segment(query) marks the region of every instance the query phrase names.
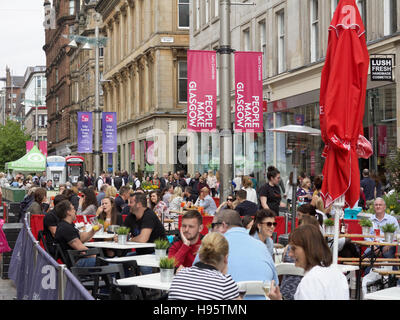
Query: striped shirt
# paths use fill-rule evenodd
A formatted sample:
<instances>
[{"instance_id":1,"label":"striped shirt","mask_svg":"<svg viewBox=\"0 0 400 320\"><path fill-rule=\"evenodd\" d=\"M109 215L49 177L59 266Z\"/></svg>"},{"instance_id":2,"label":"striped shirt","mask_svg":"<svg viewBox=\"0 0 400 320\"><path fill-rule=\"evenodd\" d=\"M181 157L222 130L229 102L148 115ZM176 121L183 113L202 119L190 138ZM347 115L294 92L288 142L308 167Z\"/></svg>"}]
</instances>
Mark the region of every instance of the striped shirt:
<instances>
[{"instance_id":1,"label":"striped shirt","mask_svg":"<svg viewBox=\"0 0 400 320\"><path fill-rule=\"evenodd\" d=\"M225 275L213 267L203 263L199 262L189 268L184 268L175 275L170 288L168 298L170 300L231 300L237 298L239 295L237 285L230 275Z\"/></svg>"}]
</instances>

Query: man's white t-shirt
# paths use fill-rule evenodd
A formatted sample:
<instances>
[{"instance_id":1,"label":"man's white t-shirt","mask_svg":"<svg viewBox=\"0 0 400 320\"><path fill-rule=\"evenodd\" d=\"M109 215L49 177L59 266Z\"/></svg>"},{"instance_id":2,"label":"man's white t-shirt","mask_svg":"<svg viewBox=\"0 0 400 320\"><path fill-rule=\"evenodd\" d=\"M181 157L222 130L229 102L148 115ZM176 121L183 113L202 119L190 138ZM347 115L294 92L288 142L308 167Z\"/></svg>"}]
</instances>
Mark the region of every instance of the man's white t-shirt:
<instances>
[{"instance_id":1,"label":"man's white t-shirt","mask_svg":"<svg viewBox=\"0 0 400 320\"><path fill-rule=\"evenodd\" d=\"M349 300L349 286L346 278L340 270L333 264L328 267L315 266L304 275L297 288L294 298L296 300Z\"/></svg>"}]
</instances>

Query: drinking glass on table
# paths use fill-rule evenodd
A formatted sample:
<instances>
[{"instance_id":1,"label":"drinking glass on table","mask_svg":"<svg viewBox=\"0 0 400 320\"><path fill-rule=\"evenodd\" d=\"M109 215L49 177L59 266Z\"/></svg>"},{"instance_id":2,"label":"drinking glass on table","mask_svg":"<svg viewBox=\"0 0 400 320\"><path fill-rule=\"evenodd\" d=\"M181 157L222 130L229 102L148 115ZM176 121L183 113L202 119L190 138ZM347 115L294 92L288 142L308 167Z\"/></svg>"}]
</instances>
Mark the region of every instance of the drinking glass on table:
<instances>
[{"instance_id":1,"label":"drinking glass on table","mask_svg":"<svg viewBox=\"0 0 400 320\"><path fill-rule=\"evenodd\" d=\"M263 280L263 284L262 286L264 293L266 299L269 300L270 298L268 297L271 287L271 281L269 280L265 280L264 282Z\"/></svg>"},{"instance_id":2,"label":"drinking glass on table","mask_svg":"<svg viewBox=\"0 0 400 320\"><path fill-rule=\"evenodd\" d=\"M92 217L91 219L90 217L90 222L94 231L96 231L100 229L100 227L99 222L97 217Z\"/></svg>"}]
</instances>

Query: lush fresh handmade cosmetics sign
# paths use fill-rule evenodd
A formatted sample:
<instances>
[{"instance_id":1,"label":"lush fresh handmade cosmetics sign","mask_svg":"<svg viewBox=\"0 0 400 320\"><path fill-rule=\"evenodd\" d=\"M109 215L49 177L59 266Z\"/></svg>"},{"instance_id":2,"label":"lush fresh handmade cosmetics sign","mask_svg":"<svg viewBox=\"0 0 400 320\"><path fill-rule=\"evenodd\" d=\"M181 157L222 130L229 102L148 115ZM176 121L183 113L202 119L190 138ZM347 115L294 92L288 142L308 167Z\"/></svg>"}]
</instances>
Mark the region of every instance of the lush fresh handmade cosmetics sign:
<instances>
[{"instance_id":1,"label":"lush fresh handmade cosmetics sign","mask_svg":"<svg viewBox=\"0 0 400 320\"><path fill-rule=\"evenodd\" d=\"M235 111L235 132L263 132L263 100L262 77L262 52L236 52L235 55Z\"/></svg>"},{"instance_id":2,"label":"lush fresh handmade cosmetics sign","mask_svg":"<svg viewBox=\"0 0 400 320\"><path fill-rule=\"evenodd\" d=\"M93 149L92 147L93 135L93 130L92 113L90 112L78 112L78 153L92 153Z\"/></svg>"},{"instance_id":3,"label":"lush fresh handmade cosmetics sign","mask_svg":"<svg viewBox=\"0 0 400 320\"><path fill-rule=\"evenodd\" d=\"M188 74L188 81L187 90L188 94L187 127L189 131L199 132L204 131L208 132L216 130L216 53L213 51L206 51L188 50L187 56Z\"/></svg>"}]
</instances>

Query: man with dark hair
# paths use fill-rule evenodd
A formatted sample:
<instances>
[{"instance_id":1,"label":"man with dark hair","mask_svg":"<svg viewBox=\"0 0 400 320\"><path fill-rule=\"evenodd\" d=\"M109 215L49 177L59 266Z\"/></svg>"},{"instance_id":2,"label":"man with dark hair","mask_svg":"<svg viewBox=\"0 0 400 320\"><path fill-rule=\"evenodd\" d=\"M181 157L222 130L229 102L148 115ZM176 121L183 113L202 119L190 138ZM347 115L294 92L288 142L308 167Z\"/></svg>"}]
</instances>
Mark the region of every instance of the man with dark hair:
<instances>
[{"instance_id":1,"label":"man with dark hair","mask_svg":"<svg viewBox=\"0 0 400 320\"><path fill-rule=\"evenodd\" d=\"M247 196L247 191L242 189L236 192L236 198L238 202L238 204L235 208L235 209L239 214L241 216L247 216L245 215L253 216L255 215L258 209L258 205L253 202L248 200L246 200Z\"/></svg>"},{"instance_id":2,"label":"man with dark hair","mask_svg":"<svg viewBox=\"0 0 400 320\"><path fill-rule=\"evenodd\" d=\"M197 198L197 196L195 196L191 187L187 186L184 190L183 197L185 202L190 202L194 204L196 202Z\"/></svg>"},{"instance_id":3,"label":"man with dark hair","mask_svg":"<svg viewBox=\"0 0 400 320\"><path fill-rule=\"evenodd\" d=\"M193 210L185 213L182 218L182 225L180 229L180 234L175 237L171 247L169 249L168 256L171 258L175 258L177 262L177 266L191 267L198 251L200 247L203 236L201 232L203 229L202 215L197 211Z\"/></svg>"},{"instance_id":4,"label":"man with dark hair","mask_svg":"<svg viewBox=\"0 0 400 320\"><path fill-rule=\"evenodd\" d=\"M366 201L373 200L375 195L374 196L375 186L375 182L374 180L370 178L369 171L368 169L364 169L362 172L363 179L361 181L361 186L365 195Z\"/></svg>"},{"instance_id":5,"label":"man with dark hair","mask_svg":"<svg viewBox=\"0 0 400 320\"><path fill-rule=\"evenodd\" d=\"M71 202L67 200L63 200L56 205L54 210L56 215L60 221L59 222L55 234L55 241L60 244L61 250L62 250L67 261L62 261L68 266L72 266L72 263L69 258L68 254L68 250L89 250L83 243L88 242L99 229L93 227L89 232L84 232L80 233L74 224L76 217L76 212L74 207ZM95 266L96 259L94 255L89 257L79 259L75 265L77 267L90 267Z\"/></svg>"},{"instance_id":6,"label":"man with dark hair","mask_svg":"<svg viewBox=\"0 0 400 320\"><path fill-rule=\"evenodd\" d=\"M105 198L105 193L107 189L109 186L107 184L103 184L100 189L100 192L97 194L96 199L98 203L98 207L99 206L101 205L101 201Z\"/></svg>"},{"instance_id":7,"label":"man with dark hair","mask_svg":"<svg viewBox=\"0 0 400 320\"><path fill-rule=\"evenodd\" d=\"M124 222L124 226L129 228L132 235L129 241L145 243L152 242L157 239L166 239L165 229L155 213L151 209L147 207L147 196L143 193L135 192L129 199L129 206L124 209L122 214L126 213L127 208L129 208L129 213ZM137 254L149 254L154 253L154 248L141 248L136 250Z\"/></svg>"},{"instance_id":8,"label":"man with dark hair","mask_svg":"<svg viewBox=\"0 0 400 320\"><path fill-rule=\"evenodd\" d=\"M53 207L53 209L46 213L44 218L43 221L43 232L45 236L47 248L50 254L54 257L56 252L55 249L54 243L55 239L55 235L58 223L59 223L59 218L57 217ZM64 200L67 200L66 196L62 194L60 194L54 197L54 206L55 206L59 203Z\"/></svg>"},{"instance_id":9,"label":"man with dark hair","mask_svg":"<svg viewBox=\"0 0 400 320\"><path fill-rule=\"evenodd\" d=\"M115 205L119 213L122 213L123 208L124 208L128 205L128 201L130 192L130 187L126 185L124 186L123 186L119 189L119 193L118 197L115 198Z\"/></svg>"},{"instance_id":10,"label":"man with dark hair","mask_svg":"<svg viewBox=\"0 0 400 320\"><path fill-rule=\"evenodd\" d=\"M54 189L54 187L52 185L52 180L47 180L46 186L46 190L49 191L53 191Z\"/></svg>"},{"instance_id":11,"label":"man with dark hair","mask_svg":"<svg viewBox=\"0 0 400 320\"><path fill-rule=\"evenodd\" d=\"M115 187L118 190L120 190L121 187L125 185L124 180L123 180L119 171L116 171L114 177L112 177L112 181L111 185Z\"/></svg>"}]
</instances>

